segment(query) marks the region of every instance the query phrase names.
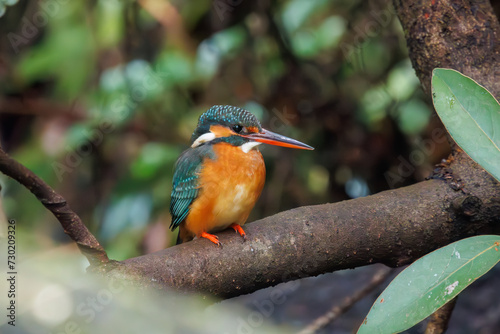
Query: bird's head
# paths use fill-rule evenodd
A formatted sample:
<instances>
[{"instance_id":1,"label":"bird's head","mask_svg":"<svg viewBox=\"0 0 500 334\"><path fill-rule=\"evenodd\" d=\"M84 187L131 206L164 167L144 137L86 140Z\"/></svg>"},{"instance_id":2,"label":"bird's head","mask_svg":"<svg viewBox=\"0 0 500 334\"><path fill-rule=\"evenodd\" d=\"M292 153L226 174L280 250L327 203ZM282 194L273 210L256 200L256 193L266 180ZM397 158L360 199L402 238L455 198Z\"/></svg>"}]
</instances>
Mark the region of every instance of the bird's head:
<instances>
[{"instance_id":1,"label":"bird's head","mask_svg":"<svg viewBox=\"0 0 500 334\"><path fill-rule=\"evenodd\" d=\"M193 134L191 139L192 147L196 147L208 143L226 142L234 146L239 146L246 154L253 148L263 143L279 146L301 149L313 150L313 147L292 139L263 129L260 123L256 117L248 111L241 108L230 106L214 106L200 116L197 127Z\"/></svg>"}]
</instances>

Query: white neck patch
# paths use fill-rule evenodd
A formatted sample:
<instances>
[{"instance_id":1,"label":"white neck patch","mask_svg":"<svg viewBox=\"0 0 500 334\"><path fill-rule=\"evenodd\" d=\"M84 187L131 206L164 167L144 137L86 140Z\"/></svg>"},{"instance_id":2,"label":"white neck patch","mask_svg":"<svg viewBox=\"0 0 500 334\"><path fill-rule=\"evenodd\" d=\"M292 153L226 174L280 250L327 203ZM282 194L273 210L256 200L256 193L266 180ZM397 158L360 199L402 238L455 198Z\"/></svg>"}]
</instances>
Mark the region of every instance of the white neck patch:
<instances>
[{"instance_id":1,"label":"white neck patch","mask_svg":"<svg viewBox=\"0 0 500 334\"><path fill-rule=\"evenodd\" d=\"M200 136L195 140L191 146L193 148L194 148L201 145L202 144L210 141L216 138L216 135L213 133L211 131Z\"/></svg>"},{"instance_id":2,"label":"white neck patch","mask_svg":"<svg viewBox=\"0 0 500 334\"><path fill-rule=\"evenodd\" d=\"M253 149L255 147L263 143L260 142L250 141L240 146L241 150L245 153L249 153L249 151Z\"/></svg>"}]
</instances>

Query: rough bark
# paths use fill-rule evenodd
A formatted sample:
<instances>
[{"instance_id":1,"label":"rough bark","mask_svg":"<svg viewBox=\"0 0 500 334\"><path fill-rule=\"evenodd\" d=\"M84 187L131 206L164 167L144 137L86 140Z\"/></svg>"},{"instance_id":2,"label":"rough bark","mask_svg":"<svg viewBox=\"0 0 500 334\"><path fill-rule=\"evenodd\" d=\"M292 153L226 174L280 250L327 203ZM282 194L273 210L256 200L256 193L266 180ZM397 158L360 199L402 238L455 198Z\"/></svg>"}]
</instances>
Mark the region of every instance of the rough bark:
<instances>
[{"instance_id":1,"label":"rough bark","mask_svg":"<svg viewBox=\"0 0 500 334\"><path fill-rule=\"evenodd\" d=\"M489 0L440 0L415 0L411 1L393 0L394 5L404 30L411 61L426 94L430 96L432 70L437 67L455 69L478 81L498 98L500 90L500 68L499 64L500 44L500 30L498 21Z\"/></svg>"},{"instance_id":2,"label":"rough bark","mask_svg":"<svg viewBox=\"0 0 500 334\"><path fill-rule=\"evenodd\" d=\"M432 70L437 67L455 69L476 80L489 90L498 100L500 93L500 70L498 64L498 57L500 53L500 28L498 20L489 1L479 0L470 1L462 0L448 0L444 1L428 0L412 1L392 0L404 29L411 61L426 94L431 94L431 84ZM442 333L446 331L456 300L454 299L432 315L425 333ZM456 205L475 207L474 201L468 199L462 200L458 199ZM470 173L482 168L472 162ZM450 139L453 151L457 149L456 144ZM459 150L458 155L467 156Z\"/></svg>"}]
</instances>

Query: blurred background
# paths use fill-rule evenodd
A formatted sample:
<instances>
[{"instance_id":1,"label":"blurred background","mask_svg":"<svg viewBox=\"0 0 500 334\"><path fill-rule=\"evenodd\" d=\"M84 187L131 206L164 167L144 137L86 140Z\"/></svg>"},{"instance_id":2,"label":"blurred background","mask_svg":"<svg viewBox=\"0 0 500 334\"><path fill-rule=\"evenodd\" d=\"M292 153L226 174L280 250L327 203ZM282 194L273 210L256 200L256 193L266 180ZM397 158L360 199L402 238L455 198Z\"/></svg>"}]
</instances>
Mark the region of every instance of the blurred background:
<instances>
[{"instance_id":1,"label":"blurred background","mask_svg":"<svg viewBox=\"0 0 500 334\"><path fill-rule=\"evenodd\" d=\"M0 5L0 129L1 147L63 195L104 246L112 259L120 260L166 248L175 243L175 234L167 230L171 220L168 211L174 163L181 152L186 149L200 114L215 104L227 104L246 108L258 117L265 128L294 138L314 146L316 151L298 151L272 147L262 147L268 173L266 187L249 220L254 220L295 207L345 200L411 184L425 179L449 150L440 122L432 111L431 101L421 90L409 60L402 29L390 2L385 0L252 1L240 0L181 1L73 0L27 1L1 0ZM25 257L62 247L66 251L76 251L56 221L26 189L0 174L3 207L7 217L16 221ZM304 288L303 298L290 299L269 319L299 328L326 310L335 300L318 287L335 290L343 276L347 284L354 282L342 273L304 280L300 287L316 288L314 295ZM372 302L368 302L342 330L350 332L361 322ZM248 306L259 297L259 293L229 302ZM316 294L323 299L323 307L316 299L314 311L305 302ZM357 277L370 277L371 269L363 268Z\"/></svg>"}]
</instances>

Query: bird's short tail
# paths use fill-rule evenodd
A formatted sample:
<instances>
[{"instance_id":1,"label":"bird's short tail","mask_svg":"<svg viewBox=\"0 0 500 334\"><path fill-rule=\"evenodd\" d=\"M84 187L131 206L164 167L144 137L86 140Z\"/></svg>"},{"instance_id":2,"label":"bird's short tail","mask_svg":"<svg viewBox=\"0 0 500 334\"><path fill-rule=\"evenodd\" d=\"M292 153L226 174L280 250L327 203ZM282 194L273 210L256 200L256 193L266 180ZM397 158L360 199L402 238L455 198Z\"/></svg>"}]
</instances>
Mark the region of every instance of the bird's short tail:
<instances>
[{"instance_id":1,"label":"bird's short tail","mask_svg":"<svg viewBox=\"0 0 500 334\"><path fill-rule=\"evenodd\" d=\"M187 242L193 239L195 235L194 235L187 230L182 224L180 227L179 225L179 232L177 238L176 245L180 244L184 242Z\"/></svg>"},{"instance_id":2,"label":"bird's short tail","mask_svg":"<svg viewBox=\"0 0 500 334\"><path fill-rule=\"evenodd\" d=\"M178 245L182 243L183 242L180 235L180 233L179 231L177 238L176 245Z\"/></svg>"}]
</instances>

